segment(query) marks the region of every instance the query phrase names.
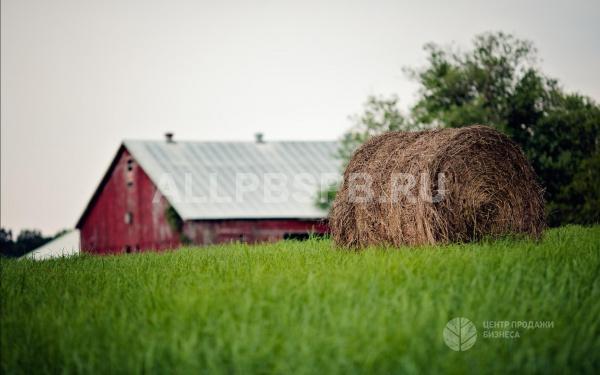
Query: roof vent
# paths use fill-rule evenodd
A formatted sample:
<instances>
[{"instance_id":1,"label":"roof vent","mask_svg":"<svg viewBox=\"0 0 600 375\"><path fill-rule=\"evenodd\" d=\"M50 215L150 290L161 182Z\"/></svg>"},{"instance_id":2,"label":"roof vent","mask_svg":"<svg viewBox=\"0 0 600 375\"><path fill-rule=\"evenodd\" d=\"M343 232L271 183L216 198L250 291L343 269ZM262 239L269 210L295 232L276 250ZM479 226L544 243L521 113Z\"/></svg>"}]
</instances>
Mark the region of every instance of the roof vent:
<instances>
[{"instance_id":1,"label":"roof vent","mask_svg":"<svg viewBox=\"0 0 600 375\"><path fill-rule=\"evenodd\" d=\"M165 139L167 143L175 143L173 139L174 135L174 133L170 132L166 132L165 135Z\"/></svg>"},{"instance_id":2,"label":"roof vent","mask_svg":"<svg viewBox=\"0 0 600 375\"><path fill-rule=\"evenodd\" d=\"M259 144L260 144L264 143L264 134L259 132L260 133L255 133L255 142Z\"/></svg>"}]
</instances>

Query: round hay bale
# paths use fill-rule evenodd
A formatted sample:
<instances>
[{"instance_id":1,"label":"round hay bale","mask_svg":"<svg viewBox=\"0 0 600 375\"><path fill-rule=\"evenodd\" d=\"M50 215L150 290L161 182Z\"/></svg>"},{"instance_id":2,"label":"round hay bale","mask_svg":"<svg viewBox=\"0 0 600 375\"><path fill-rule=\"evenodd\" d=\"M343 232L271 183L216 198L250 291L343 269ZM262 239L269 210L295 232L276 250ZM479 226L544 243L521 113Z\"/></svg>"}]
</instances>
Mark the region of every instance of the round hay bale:
<instances>
[{"instance_id":1,"label":"round hay bale","mask_svg":"<svg viewBox=\"0 0 600 375\"><path fill-rule=\"evenodd\" d=\"M344 173L344 179L332 207L329 220L333 240L338 245L351 248L360 248L372 245L415 245L473 241L488 236L495 237L510 234L524 234L539 238L545 226L543 192L532 168L520 148L506 136L487 126L476 125L469 127L416 132L390 132L370 139L355 152Z\"/></svg>"}]
</instances>

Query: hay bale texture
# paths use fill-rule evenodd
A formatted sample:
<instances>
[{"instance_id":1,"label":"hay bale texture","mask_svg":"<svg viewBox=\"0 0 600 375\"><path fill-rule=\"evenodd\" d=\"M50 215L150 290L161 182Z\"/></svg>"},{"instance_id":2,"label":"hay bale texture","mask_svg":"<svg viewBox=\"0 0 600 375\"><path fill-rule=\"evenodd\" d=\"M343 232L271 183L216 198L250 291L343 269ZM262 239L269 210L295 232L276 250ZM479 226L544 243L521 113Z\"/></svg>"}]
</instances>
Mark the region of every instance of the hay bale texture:
<instances>
[{"instance_id":1,"label":"hay bale texture","mask_svg":"<svg viewBox=\"0 0 600 375\"><path fill-rule=\"evenodd\" d=\"M333 240L338 245L350 248L361 248L372 245L417 245L472 241L489 236L493 237L511 234L524 234L539 238L545 226L543 192L532 168L520 148L506 136L487 126L476 125L471 127L414 132L390 132L370 139L355 152L344 173L344 180L333 204L329 220ZM413 186L409 176L414 176Z\"/></svg>"}]
</instances>

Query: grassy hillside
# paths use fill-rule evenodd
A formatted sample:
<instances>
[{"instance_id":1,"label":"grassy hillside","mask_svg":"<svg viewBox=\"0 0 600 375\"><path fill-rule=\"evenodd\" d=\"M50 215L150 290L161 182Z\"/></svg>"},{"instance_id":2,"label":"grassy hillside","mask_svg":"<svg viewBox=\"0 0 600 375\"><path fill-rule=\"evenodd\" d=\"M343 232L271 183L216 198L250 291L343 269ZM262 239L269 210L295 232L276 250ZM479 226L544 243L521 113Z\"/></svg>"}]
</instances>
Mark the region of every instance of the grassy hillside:
<instances>
[{"instance_id":1,"label":"grassy hillside","mask_svg":"<svg viewBox=\"0 0 600 375\"><path fill-rule=\"evenodd\" d=\"M539 373L598 372L600 360L600 228L567 227L547 232L542 243L510 240L430 248L374 249L354 254L333 249L329 241L287 242L260 246L230 245L165 253L104 257L82 257L44 262L1 260L1 368L3 373L78 372L125 373L330 373L476 373L518 371ZM444 342L442 332L450 318L466 317L474 323L479 334L473 347L463 352L452 351ZM485 321L516 321L519 328L507 328L520 338L484 338ZM524 322L552 322L553 327L530 329L519 326Z\"/></svg>"}]
</instances>

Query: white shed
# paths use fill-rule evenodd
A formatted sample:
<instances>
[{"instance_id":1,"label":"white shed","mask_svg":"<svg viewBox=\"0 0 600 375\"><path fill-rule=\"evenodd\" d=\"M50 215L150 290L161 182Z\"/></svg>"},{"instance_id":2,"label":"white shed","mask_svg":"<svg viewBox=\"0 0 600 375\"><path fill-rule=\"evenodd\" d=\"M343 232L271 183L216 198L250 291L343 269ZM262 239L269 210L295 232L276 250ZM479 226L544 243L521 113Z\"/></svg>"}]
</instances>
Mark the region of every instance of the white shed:
<instances>
[{"instance_id":1,"label":"white shed","mask_svg":"<svg viewBox=\"0 0 600 375\"><path fill-rule=\"evenodd\" d=\"M60 257L66 257L79 254L80 250L80 234L79 230L75 229L67 232L61 236L24 255L23 258L28 258L38 260L42 260Z\"/></svg>"}]
</instances>

